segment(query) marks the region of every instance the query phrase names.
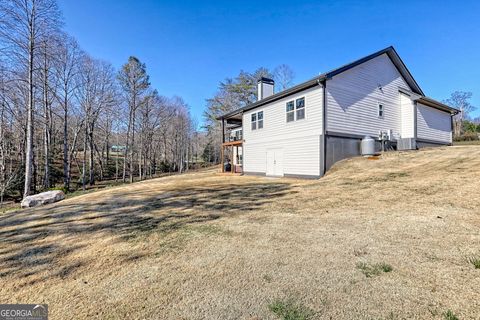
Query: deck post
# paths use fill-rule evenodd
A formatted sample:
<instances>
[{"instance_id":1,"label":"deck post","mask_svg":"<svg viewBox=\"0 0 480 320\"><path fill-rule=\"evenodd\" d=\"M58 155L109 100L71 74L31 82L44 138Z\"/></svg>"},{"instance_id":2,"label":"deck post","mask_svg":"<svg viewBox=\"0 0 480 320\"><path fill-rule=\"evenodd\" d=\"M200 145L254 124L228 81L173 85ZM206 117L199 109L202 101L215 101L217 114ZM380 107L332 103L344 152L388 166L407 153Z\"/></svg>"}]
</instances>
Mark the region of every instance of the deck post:
<instances>
[{"instance_id":1,"label":"deck post","mask_svg":"<svg viewBox=\"0 0 480 320\"><path fill-rule=\"evenodd\" d=\"M223 117L221 122L222 134L222 145L225 141L225 126L224 119Z\"/></svg>"},{"instance_id":2,"label":"deck post","mask_svg":"<svg viewBox=\"0 0 480 320\"><path fill-rule=\"evenodd\" d=\"M225 141L225 129L224 118L222 118L221 121L222 138L221 145L221 158L220 156L221 164L221 172L223 173L225 172L224 161L224 145L223 145Z\"/></svg>"},{"instance_id":3,"label":"deck post","mask_svg":"<svg viewBox=\"0 0 480 320\"><path fill-rule=\"evenodd\" d=\"M224 147L222 143L221 150L221 154L220 158L221 164L221 172L223 173L225 172L224 163Z\"/></svg>"}]
</instances>

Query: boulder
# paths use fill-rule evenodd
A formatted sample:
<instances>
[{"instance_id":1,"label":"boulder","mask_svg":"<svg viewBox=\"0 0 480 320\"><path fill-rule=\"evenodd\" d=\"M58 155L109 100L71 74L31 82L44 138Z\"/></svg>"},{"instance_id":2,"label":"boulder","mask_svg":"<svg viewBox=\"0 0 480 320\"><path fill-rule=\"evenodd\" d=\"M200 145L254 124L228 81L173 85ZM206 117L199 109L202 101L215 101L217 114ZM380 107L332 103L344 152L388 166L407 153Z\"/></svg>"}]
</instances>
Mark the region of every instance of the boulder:
<instances>
[{"instance_id":1,"label":"boulder","mask_svg":"<svg viewBox=\"0 0 480 320\"><path fill-rule=\"evenodd\" d=\"M64 199L65 197L64 193L62 191L58 190L53 190L55 191L49 191L26 197L22 200L21 205L22 208L32 207L56 202Z\"/></svg>"}]
</instances>

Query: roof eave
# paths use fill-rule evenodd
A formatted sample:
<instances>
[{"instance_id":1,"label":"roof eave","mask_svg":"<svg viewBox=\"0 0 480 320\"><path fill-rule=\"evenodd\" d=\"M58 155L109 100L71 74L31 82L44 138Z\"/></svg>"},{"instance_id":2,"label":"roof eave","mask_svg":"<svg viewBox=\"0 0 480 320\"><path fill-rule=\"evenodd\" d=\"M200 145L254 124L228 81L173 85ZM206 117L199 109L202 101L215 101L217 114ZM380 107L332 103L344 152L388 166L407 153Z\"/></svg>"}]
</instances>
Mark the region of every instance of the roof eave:
<instances>
[{"instance_id":1,"label":"roof eave","mask_svg":"<svg viewBox=\"0 0 480 320\"><path fill-rule=\"evenodd\" d=\"M453 115L459 114L460 110L451 107L447 105L428 97L424 96L421 96L417 101L428 106L435 108L442 111L448 112Z\"/></svg>"}]
</instances>

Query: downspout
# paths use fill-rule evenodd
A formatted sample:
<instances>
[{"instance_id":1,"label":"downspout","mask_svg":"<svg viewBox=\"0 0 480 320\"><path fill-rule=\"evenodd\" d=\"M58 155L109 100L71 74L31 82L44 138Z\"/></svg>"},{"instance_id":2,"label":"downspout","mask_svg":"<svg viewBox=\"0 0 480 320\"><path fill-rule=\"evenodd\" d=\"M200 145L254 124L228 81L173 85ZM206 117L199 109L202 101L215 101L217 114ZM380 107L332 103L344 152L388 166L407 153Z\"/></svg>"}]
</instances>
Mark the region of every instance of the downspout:
<instances>
[{"instance_id":1,"label":"downspout","mask_svg":"<svg viewBox=\"0 0 480 320\"><path fill-rule=\"evenodd\" d=\"M453 145L454 131L454 116L459 113L456 113L455 112L450 114L451 118L451 122L450 120L451 126L451 141L449 145L451 146Z\"/></svg>"},{"instance_id":2,"label":"downspout","mask_svg":"<svg viewBox=\"0 0 480 320\"><path fill-rule=\"evenodd\" d=\"M417 143L418 135L418 127L417 110L418 106L417 105L417 101L415 100L413 100L413 104L414 120L414 135L415 145L415 149L418 149ZM398 147L397 148L398 150Z\"/></svg>"},{"instance_id":3,"label":"downspout","mask_svg":"<svg viewBox=\"0 0 480 320\"><path fill-rule=\"evenodd\" d=\"M327 97L327 93L326 89L327 79L321 80L323 81L318 80L319 85L322 85L323 98L322 109L322 125L323 153L323 157L321 154L321 161L320 176L324 176L326 172L326 157L327 149L326 122L326 115Z\"/></svg>"}]
</instances>

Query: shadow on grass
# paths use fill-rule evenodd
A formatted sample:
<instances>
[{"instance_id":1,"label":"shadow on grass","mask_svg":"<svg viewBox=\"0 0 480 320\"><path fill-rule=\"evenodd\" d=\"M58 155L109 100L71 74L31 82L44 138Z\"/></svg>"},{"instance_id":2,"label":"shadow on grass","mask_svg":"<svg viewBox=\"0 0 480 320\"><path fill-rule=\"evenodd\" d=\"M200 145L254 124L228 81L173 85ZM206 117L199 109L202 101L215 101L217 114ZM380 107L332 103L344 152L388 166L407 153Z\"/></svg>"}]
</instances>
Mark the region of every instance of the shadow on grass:
<instances>
[{"instance_id":1,"label":"shadow on grass","mask_svg":"<svg viewBox=\"0 0 480 320\"><path fill-rule=\"evenodd\" d=\"M104 233L112 234L122 240L141 237L152 232L160 232L167 233L188 226L248 212L259 208L291 192L289 183L252 183L239 185L231 184L217 184L199 187L193 186L179 190L175 188L164 190L153 196L150 189L145 197L135 189L129 192L115 190L92 203L81 203L81 197L76 203L68 204L60 203L45 207L14 212L0 216L0 278L12 275L23 277L47 271L53 276L63 278L85 264L81 260L69 266L55 264L56 259L74 252L82 248L79 244L71 244L75 241L54 241L48 237L60 238L73 236L78 239L95 236Z\"/></svg>"}]
</instances>

